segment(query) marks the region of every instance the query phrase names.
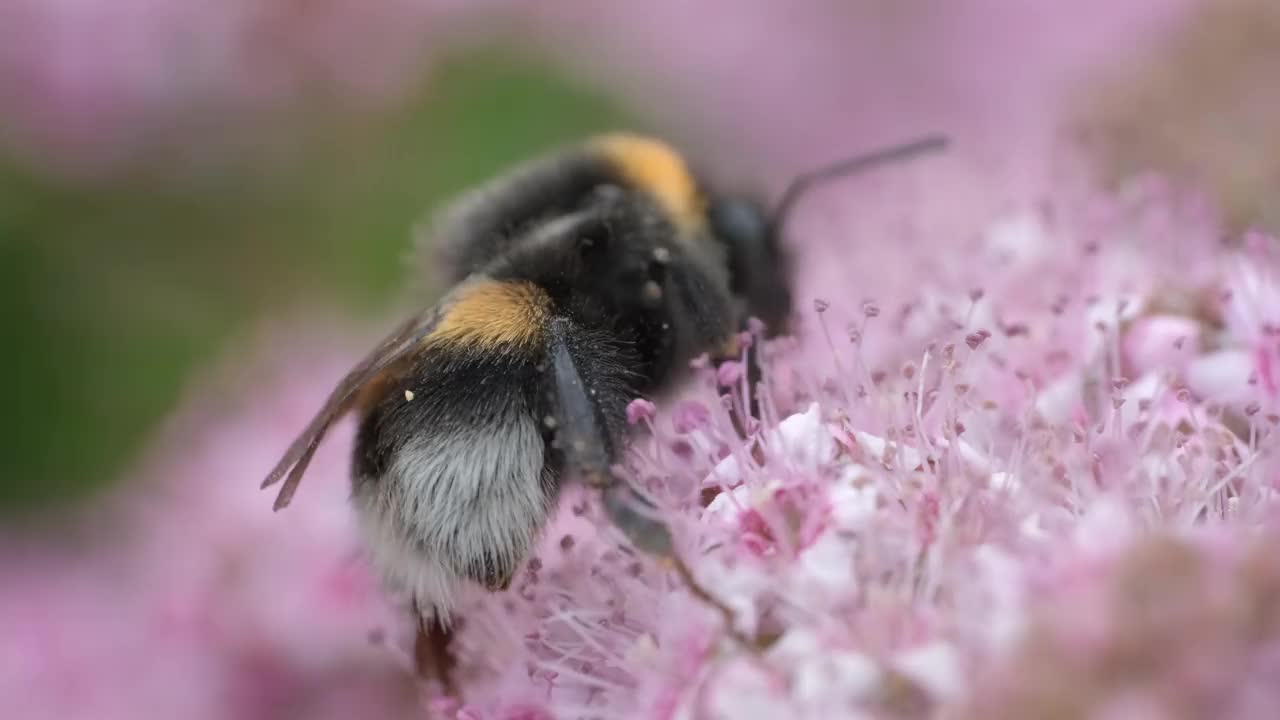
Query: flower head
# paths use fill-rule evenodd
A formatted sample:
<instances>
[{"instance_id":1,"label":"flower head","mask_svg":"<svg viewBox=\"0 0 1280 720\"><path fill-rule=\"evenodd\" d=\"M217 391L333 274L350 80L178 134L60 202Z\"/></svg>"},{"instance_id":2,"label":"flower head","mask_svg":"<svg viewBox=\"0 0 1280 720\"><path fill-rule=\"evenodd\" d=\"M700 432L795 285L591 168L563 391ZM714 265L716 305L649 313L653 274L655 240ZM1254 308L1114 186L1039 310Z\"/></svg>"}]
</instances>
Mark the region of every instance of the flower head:
<instances>
[{"instance_id":1,"label":"flower head","mask_svg":"<svg viewBox=\"0 0 1280 720\"><path fill-rule=\"evenodd\" d=\"M485 697L526 699L535 687L545 710L573 717L757 717L861 713L923 717L945 712L1002 712L1059 700L1008 690L1004 679L1028 652L1043 653L1047 679L1058 661L1080 668L1115 644L1166 662L1157 675L1111 673L1098 712L1157 712L1173 700L1261 696L1270 640L1218 646L1234 672L1206 674L1195 691L1175 687L1196 668L1197 614L1128 636L1137 608L1117 609L1113 587L1142 585L1130 573L1166 582L1162 548L1182 548L1206 572L1231 574L1232 554L1275 526L1274 434L1247 409L1267 392L1256 382L1240 408L1201 395L1187 385L1195 365L1225 348L1245 347L1257 337L1229 330L1195 298L1213 297L1240 257L1217 242L1209 224L1163 223L1159 214L1180 212L1165 195L1138 200L1093 198L1089 235L1062 223L1053 230L1023 219L1019 239L989 243L980 254L956 247L955 273L905 290L902 301L920 314L870 352L866 343L887 302L851 303L858 332L840 340L829 328L840 301L809 310L801 343L766 343L761 424L743 436L734 426L741 387L704 364L665 424L643 405L643 433L627 463L628 477L662 509L699 587L688 586L654 559L628 550L584 502L558 522L587 523L541 552L516 601L482 598L473 608L461 641L473 658L524 658L517 678L504 669L501 687ZM1195 597L1165 608L1148 592L1152 613L1202 613ZM1166 263L1147 249L1174 244L1184 254ZM502 655L493 656L494 636L522 637ZM1046 622L1066 645L1042 649ZM827 352L829 374L804 361ZM1251 590L1233 586L1222 598L1247 599ZM1046 289L1046 267L1068 280ZM1254 255L1256 277L1273 271ZM1073 679L1087 689L1101 673ZM482 633L472 623L507 628ZM912 262L886 252L883 262ZM1192 257L1198 271L1178 272Z\"/></svg>"},{"instance_id":2,"label":"flower head","mask_svg":"<svg viewBox=\"0 0 1280 720\"><path fill-rule=\"evenodd\" d=\"M344 441L334 441L322 451L299 499L285 514L272 513L270 499L256 483L324 395L316 392L344 370L348 356L334 346L292 334L291 351L311 349L309 367L275 351L250 361L249 385L220 377L197 389L163 433L132 479L72 521L52 527L5 531L0 560L8 579L0 588L0 627L8 639L0 657L0 695L19 704L9 710L22 718L114 717L139 718L179 715L195 718L267 717L289 707L313 717L342 717L356 711L415 717L419 701L402 652L403 620L384 598L361 557L345 502ZM47 535L73 538L65 543L51 542Z\"/></svg>"}]
</instances>

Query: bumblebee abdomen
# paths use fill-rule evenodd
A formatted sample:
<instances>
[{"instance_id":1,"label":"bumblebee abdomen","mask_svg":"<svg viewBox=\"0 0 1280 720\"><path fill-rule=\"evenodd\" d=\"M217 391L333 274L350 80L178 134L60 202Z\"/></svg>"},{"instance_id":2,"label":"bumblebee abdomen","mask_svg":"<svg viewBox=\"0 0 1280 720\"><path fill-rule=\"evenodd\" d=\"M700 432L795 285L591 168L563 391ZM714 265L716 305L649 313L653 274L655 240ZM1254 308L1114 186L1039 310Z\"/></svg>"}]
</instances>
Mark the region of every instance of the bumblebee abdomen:
<instances>
[{"instance_id":1,"label":"bumblebee abdomen","mask_svg":"<svg viewBox=\"0 0 1280 720\"><path fill-rule=\"evenodd\" d=\"M549 297L533 283L475 278L453 291L443 302L441 319L400 373L380 384L380 394L364 408L353 456L353 495L377 562L421 599L448 607L448 598L436 597L450 585L433 579L429 588L397 568L411 558L424 577L446 576L475 581L492 590L505 587L545 521L556 495L555 475L546 464L546 441L540 419L542 362L551 310Z\"/></svg>"},{"instance_id":2,"label":"bumblebee abdomen","mask_svg":"<svg viewBox=\"0 0 1280 720\"><path fill-rule=\"evenodd\" d=\"M436 349L363 417L353 457L354 499L377 564L421 600L447 608L451 598L437 596L448 586L433 579L440 575L473 581L492 590L505 588L539 532L557 496L556 476L546 463L546 442L537 413L539 376L533 354L488 354L456 346ZM421 586L415 571L438 585ZM413 566L406 575L405 561Z\"/></svg>"}]
</instances>

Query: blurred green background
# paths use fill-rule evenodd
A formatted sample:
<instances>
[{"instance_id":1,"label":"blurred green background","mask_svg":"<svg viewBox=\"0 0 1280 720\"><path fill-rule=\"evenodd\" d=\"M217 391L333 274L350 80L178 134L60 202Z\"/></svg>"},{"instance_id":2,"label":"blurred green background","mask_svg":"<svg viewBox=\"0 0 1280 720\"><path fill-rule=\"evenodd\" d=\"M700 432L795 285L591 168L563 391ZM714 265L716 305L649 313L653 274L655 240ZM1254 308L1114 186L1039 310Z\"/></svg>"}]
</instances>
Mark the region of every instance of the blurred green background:
<instances>
[{"instance_id":1,"label":"blurred green background","mask_svg":"<svg viewBox=\"0 0 1280 720\"><path fill-rule=\"evenodd\" d=\"M250 153L184 183L147 171L99 183L56 182L0 155L0 300L7 337L0 359L9 397L0 419L0 513L21 513L77 497L118 478L174 403L193 372L216 361L231 337L265 314L318 301L340 304L359 315L383 312L406 284L412 226L455 192L532 153L599 129L631 124L620 108L526 57L475 51L434 64L416 93L392 110L369 116L311 107L286 158L255 163Z\"/></svg>"}]
</instances>

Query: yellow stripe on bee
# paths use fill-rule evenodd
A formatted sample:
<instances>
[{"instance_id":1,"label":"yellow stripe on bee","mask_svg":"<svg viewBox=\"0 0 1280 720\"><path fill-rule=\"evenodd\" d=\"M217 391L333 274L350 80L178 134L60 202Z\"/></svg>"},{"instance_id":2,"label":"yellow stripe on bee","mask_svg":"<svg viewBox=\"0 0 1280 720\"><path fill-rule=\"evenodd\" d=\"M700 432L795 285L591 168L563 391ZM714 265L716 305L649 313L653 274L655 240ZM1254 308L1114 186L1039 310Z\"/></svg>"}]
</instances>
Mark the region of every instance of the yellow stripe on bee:
<instances>
[{"instance_id":1,"label":"yellow stripe on bee","mask_svg":"<svg viewBox=\"0 0 1280 720\"><path fill-rule=\"evenodd\" d=\"M444 344L496 349L513 346L527 348L538 343L551 314L551 300L544 290L532 282L481 280L459 288L436 329L424 339L427 344Z\"/></svg>"},{"instance_id":2,"label":"yellow stripe on bee","mask_svg":"<svg viewBox=\"0 0 1280 720\"><path fill-rule=\"evenodd\" d=\"M702 225L704 214L704 200L690 171L682 156L670 146L658 140L631 134L619 133L597 137L593 144L614 166L629 184L650 194L682 230L692 232Z\"/></svg>"}]
</instances>

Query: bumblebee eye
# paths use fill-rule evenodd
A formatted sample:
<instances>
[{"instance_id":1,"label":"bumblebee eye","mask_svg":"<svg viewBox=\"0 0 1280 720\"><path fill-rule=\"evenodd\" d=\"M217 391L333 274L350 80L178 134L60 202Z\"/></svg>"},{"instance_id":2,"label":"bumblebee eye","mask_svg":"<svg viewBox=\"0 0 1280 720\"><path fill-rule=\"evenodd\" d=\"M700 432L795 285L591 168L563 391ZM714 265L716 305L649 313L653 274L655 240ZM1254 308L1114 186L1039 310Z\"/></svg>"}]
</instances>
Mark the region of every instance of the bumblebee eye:
<instances>
[{"instance_id":1,"label":"bumblebee eye","mask_svg":"<svg viewBox=\"0 0 1280 720\"><path fill-rule=\"evenodd\" d=\"M749 283L749 277L753 267L770 262L771 252L769 245L769 224L764 211L759 205L745 198L735 197L726 197L713 200L707 212L712 232L728 249L733 291L742 291Z\"/></svg>"}]
</instances>

